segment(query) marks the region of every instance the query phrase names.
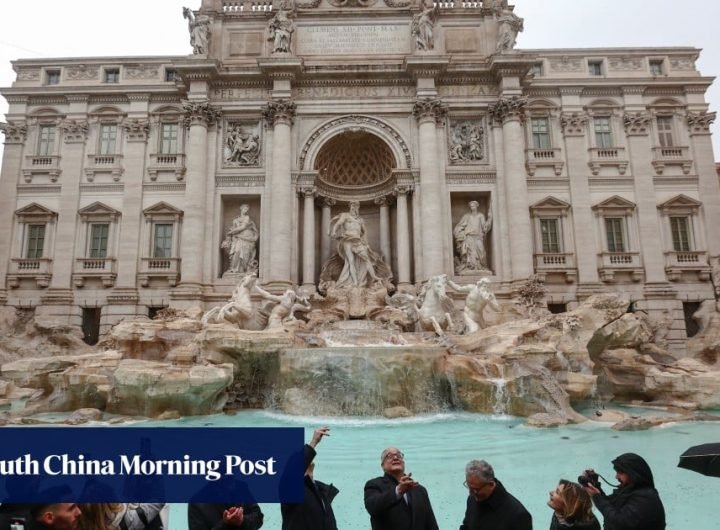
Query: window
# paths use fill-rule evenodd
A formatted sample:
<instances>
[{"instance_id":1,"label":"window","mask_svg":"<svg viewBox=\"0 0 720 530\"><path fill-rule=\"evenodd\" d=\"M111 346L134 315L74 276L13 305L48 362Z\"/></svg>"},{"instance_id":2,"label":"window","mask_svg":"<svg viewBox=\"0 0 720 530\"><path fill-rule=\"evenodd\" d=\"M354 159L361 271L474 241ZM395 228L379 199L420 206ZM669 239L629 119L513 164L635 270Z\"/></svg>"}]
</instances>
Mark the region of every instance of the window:
<instances>
[{"instance_id":1,"label":"window","mask_svg":"<svg viewBox=\"0 0 720 530\"><path fill-rule=\"evenodd\" d=\"M588 69L589 75L594 76L603 76L602 61L588 61Z\"/></svg>"},{"instance_id":2,"label":"window","mask_svg":"<svg viewBox=\"0 0 720 530\"><path fill-rule=\"evenodd\" d=\"M43 254L45 237L45 232L46 224L30 224L28 227L27 236L25 257L29 259L35 259L42 258Z\"/></svg>"},{"instance_id":3,"label":"window","mask_svg":"<svg viewBox=\"0 0 720 530\"><path fill-rule=\"evenodd\" d=\"M38 155L43 156L48 156L53 154L54 150L54 145L56 133L56 127L53 125L44 125L40 127L39 134Z\"/></svg>"},{"instance_id":4,"label":"window","mask_svg":"<svg viewBox=\"0 0 720 530\"><path fill-rule=\"evenodd\" d=\"M690 219L685 216L671 216L670 221L673 249L678 252L687 252L692 250L691 239L691 230Z\"/></svg>"},{"instance_id":5,"label":"window","mask_svg":"<svg viewBox=\"0 0 720 530\"><path fill-rule=\"evenodd\" d=\"M178 154L178 124L172 124L166 123L161 125L161 133L160 154Z\"/></svg>"},{"instance_id":6,"label":"window","mask_svg":"<svg viewBox=\"0 0 720 530\"><path fill-rule=\"evenodd\" d=\"M533 148L538 149L550 149L551 147L549 128L549 122L548 118L531 118L531 124Z\"/></svg>"},{"instance_id":7,"label":"window","mask_svg":"<svg viewBox=\"0 0 720 530\"><path fill-rule=\"evenodd\" d=\"M609 117L596 117L594 120L594 127L596 146L600 148L604 148L613 147L613 142L612 137L611 126Z\"/></svg>"},{"instance_id":8,"label":"window","mask_svg":"<svg viewBox=\"0 0 720 530\"><path fill-rule=\"evenodd\" d=\"M557 218L540 218L540 224L542 251L544 253L561 253L560 234L560 220Z\"/></svg>"},{"instance_id":9,"label":"window","mask_svg":"<svg viewBox=\"0 0 720 530\"><path fill-rule=\"evenodd\" d=\"M663 75L663 61L661 60L652 60L649 62L650 68L650 72L652 76L659 76Z\"/></svg>"},{"instance_id":10,"label":"window","mask_svg":"<svg viewBox=\"0 0 720 530\"><path fill-rule=\"evenodd\" d=\"M673 138L672 117L666 116L658 116L657 119L658 137L659 143L661 147L672 147L674 144Z\"/></svg>"},{"instance_id":11,"label":"window","mask_svg":"<svg viewBox=\"0 0 720 530\"><path fill-rule=\"evenodd\" d=\"M104 155L108 155L115 154L116 150L117 130L117 125L101 125L100 130L100 137L99 154Z\"/></svg>"},{"instance_id":12,"label":"window","mask_svg":"<svg viewBox=\"0 0 720 530\"><path fill-rule=\"evenodd\" d=\"M533 64L530 69L530 74L535 76L539 76L543 75L543 64L542 62L538 62Z\"/></svg>"},{"instance_id":13,"label":"window","mask_svg":"<svg viewBox=\"0 0 720 530\"><path fill-rule=\"evenodd\" d=\"M103 258L107 257L109 227L109 223L98 223L91 225L89 257L94 258Z\"/></svg>"},{"instance_id":14,"label":"window","mask_svg":"<svg viewBox=\"0 0 720 530\"><path fill-rule=\"evenodd\" d=\"M683 313L687 337L690 338L696 335L700 330L699 323L694 317L695 313L699 310L701 305L700 302L683 302Z\"/></svg>"},{"instance_id":15,"label":"window","mask_svg":"<svg viewBox=\"0 0 720 530\"><path fill-rule=\"evenodd\" d=\"M177 74L176 70L172 69L166 69L165 72L165 81L168 82L174 82L176 79Z\"/></svg>"},{"instance_id":16,"label":"window","mask_svg":"<svg viewBox=\"0 0 720 530\"><path fill-rule=\"evenodd\" d=\"M46 73L46 84L49 85L56 85L60 83L60 74L61 74L60 70L47 70Z\"/></svg>"},{"instance_id":17,"label":"window","mask_svg":"<svg viewBox=\"0 0 720 530\"><path fill-rule=\"evenodd\" d=\"M608 252L616 252L621 253L626 251L624 231L624 218L609 217L605 219L606 239L607 237Z\"/></svg>"},{"instance_id":18,"label":"window","mask_svg":"<svg viewBox=\"0 0 720 530\"><path fill-rule=\"evenodd\" d=\"M120 70L116 68L105 69L105 76L104 78L106 83L118 83L120 79Z\"/></svg>"},{"instance_id":19,"label":"window","mask_svg":"<svg viewBox=\"0 0 720 530\"><path fill-rule=\"evenodd\" d=\"M547 308L550 312L552 314L558 314L565 313L567 310L567 304L563 303L547 303Z\"/></svg>"},{"instance_id":20,"label":"window","mask_svg":"<svg viewBox=\"0 0 720 530\"><path fill-rule=\"evenodd\" d=\"M153 250L153 257L158 258L168 258L172 257L173 224L155 224L154 227Z\"/></svg>"}]
</instances>

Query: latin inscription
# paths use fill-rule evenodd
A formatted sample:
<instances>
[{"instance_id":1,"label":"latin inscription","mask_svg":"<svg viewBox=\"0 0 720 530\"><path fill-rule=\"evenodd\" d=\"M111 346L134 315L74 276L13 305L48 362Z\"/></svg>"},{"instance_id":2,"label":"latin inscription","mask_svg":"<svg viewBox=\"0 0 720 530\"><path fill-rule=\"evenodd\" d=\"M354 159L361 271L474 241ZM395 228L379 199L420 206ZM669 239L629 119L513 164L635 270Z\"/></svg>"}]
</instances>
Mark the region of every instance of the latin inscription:
<instances>
[{"instance_id":1,"label":"latin inscription","mask_svg":"<svg viewBox=\"0 0 720 530\"><path fill-rule=\"evenodd\" d=\"M212 94L212 100L227 100L231 101L234 100L257 99L267 99L270 94L269 90L261 88L226 88L222 89L215 89Z\"/></svg>"},{"instance_id":2,"label":"latin inscription","mask_svg":"<svg viewBox=\"0 0 720 530\"><path fill-rule=\"evenodd\" d=\"M405 54L410 53L410 29L408 25L365 24L363 25L303 26L297 27L297 55L324 55Z\"/></svg>"},{"instance_id":3,"label":"latin inscription","mask_svg":"<svg viewBox=\"0 0 720 530\"><path fill-rule=\"evenodd\" d=\"M349 98L398 97L414 97L416 92L415 87L409 86L320 86L316 87L298 87L293 90L293 96L303 99L336 98L341 98L345 97Z\"/></svg>"}]
</instances>

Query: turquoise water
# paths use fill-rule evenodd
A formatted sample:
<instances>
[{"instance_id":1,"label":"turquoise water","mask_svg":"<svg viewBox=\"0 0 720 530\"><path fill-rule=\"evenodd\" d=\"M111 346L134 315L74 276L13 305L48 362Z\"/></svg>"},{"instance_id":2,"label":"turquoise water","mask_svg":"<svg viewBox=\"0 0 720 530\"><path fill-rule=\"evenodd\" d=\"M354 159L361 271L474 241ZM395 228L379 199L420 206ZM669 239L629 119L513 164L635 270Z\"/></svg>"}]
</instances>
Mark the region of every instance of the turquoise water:
<instances>
[{"instance_id":1,"label":"turquoise water","mask_svg":"<svg viewBox=\"0 0 720 530\"><path fill-rule=\"evenodd\" d=\"M591 467L615 483L610 461L623 452L636 452L646 458L654 473L656 483L667 512L668 530L718 530L717 504L720 478L707 477L676 467L679 455L691 445L720 440L720 425L711 423L672 424L642 432L615 432L608 425L591 422L581 425L550 429L525 428L518 418L499 418L470 414L444 414L400 420L356 418L299 418L265 412L244 412L238 415L191 418L156 424L166 426L304 426L308 440L314 429L322 425L331 426L331 436L320 443L316 460L315 479L336 484L340 492L333 505L340 530L370 529L369 518L363 507L363 487L367 480L381 474L379 459L382 449L391 445L399 447L406 455L406 470L427 488L441 530L457 529L462 521L467 493L463 487L465 462L474 458L487 460L495 468L496 476L531 512L535 529L549 528L550 510L547 506L548 492L555 487L559 478L575 479L583 469ZM186 505L172 505L169 530L186 530ZM265 529L278 530L281 524L278 505L264 504Z\"/></svg>"}]
</instances>

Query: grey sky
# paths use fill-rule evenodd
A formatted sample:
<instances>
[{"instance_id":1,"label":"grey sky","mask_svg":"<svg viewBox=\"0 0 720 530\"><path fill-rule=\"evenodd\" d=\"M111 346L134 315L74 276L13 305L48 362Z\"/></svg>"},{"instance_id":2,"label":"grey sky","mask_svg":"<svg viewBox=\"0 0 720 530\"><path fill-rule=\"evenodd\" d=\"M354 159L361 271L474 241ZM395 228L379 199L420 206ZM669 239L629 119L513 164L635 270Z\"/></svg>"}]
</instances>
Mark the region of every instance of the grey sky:
<instances>
[{"instance_id":1,"label":"grey sky","mask_svg":"<svg viewBox=\"0 0 720 530\"><path fill-rule=\"evenodd\" d=\"M5 2L0 22L0 86L10 86L15 76L9 61L19 58L94 56L177 55L190 53L186 24L181 13L184 4L197 9L201 0L13 0ZM604 47L625 46L692 46L703 49L698 65L704 76L720 75L720 38L717 33L717 22L720 18L720 2L709 0L545 0L515 0L516 13L525 18L525 32L518 37L518 48ZM720 109L720 83L715 83L706 96L711 111ZM720 157L720 122L713 126L716 161ZM6 101L0 97L0 112L3 116L7 109Z\"/></svg>"}]
</instances>

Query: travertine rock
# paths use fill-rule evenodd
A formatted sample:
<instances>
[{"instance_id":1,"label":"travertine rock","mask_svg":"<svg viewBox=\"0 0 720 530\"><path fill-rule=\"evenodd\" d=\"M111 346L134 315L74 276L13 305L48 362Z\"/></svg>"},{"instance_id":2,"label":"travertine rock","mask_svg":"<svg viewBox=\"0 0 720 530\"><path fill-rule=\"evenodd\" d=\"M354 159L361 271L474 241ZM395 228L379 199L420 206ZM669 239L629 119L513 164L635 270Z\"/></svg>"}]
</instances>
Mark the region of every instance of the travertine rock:
<instances>
[{"instance_id":1,"label":"travertine rock","mask_svg":"<svg viewBox=\"0 0 720 530\"><path fill-rule=\"evenodd\" d=\"M124 357L145 360L163 360L176 347L183 346L192 341L200 330L202 326L199 320L183 316L173 320L153 320L141 319L124 321L113 327L108 337L108 343L117 349L124 352Z\"/></svg>"},{"instance_id":2,"label":"travertine rock","mask_svg":"<svg viewBox=\"0 0 720 530\"><path fill-rule=\"evenodd\" d=\"M102 419L103 413L102 411L94 408L82 408L77 410L76 410L66 419L64 423L71 425L77 425L86 423L90 421L99 421Z\"/></svg>"}]
</instances>

